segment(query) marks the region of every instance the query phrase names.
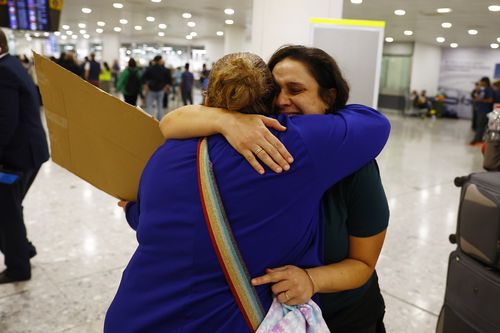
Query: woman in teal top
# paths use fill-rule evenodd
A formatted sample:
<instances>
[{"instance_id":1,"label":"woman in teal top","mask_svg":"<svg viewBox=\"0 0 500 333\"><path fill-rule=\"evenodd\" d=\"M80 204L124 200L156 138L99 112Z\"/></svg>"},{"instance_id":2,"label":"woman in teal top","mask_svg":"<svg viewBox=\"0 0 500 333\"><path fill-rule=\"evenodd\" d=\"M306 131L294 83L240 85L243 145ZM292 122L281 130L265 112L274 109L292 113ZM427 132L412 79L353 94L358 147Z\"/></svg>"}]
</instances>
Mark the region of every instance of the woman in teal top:
<instances>
[{"instance_id":1,"label":"woman in teal top","mask_svg":"<svg viewBox=\"0 0 500 333\"><path fill-rule=\"evenodd\" d=\"M389 217L387 201L376 163L372 161L358 171L328 190L323 199L324 217L323 236L324 242L323 265L308 270L314 282L313 288L310 287L309 276L296 266L291 265L268 270L268 274L253 281L257 285L273 283L272 289L279 301L290 305L304 303L316 293L320 293L320 306L331 331L343 333L385 332L383 321L385 306L379 289L375 266L383 244ZM275 52L268 64L279 87L275 103L280 112L292 115L335 113L346 104L349 96L349 89L335 61L322 50L300 46L287 46ZM287 159L291 157L283 145L266 130L267 120L262 118L243 118L220 109L193 106L179 109L166 116L159 125L167 138L177 138L195 136L208 129L218 129L237 151L241 153L256 170L263 170L257 158L276 172L281 172L289 167Z\"/></svg>"}]
</instances>

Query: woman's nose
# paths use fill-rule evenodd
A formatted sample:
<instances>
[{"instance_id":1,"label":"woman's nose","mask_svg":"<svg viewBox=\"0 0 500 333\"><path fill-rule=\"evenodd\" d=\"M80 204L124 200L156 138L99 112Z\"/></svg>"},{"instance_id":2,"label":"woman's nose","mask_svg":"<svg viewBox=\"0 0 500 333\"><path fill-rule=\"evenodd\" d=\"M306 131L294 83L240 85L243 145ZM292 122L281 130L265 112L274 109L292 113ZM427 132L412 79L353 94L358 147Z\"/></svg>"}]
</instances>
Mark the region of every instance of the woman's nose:
<instances>
[{"instance_id":1,"label":"woman's nose","mask_svg":"<svg viewBox=\"0 0 500 333\"><path fill-rule=\"evenodd\" d=\"M278 95L275 101L276 106L281 107L286 106L290 104L290 100L288 96L282 91L278 94Z\"/></svg>"}]
</instances>

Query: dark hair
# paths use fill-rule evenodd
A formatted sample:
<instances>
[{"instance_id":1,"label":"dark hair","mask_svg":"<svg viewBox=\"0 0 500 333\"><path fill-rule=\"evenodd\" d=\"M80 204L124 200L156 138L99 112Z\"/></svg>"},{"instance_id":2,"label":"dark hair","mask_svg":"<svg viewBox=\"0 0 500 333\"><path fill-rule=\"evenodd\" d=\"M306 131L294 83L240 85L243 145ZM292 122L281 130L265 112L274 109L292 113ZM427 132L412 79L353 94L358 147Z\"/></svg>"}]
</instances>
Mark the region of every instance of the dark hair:
<instances>
[{"instance_id":1,"label":"dark hair","mask_svg":"<svg viewBox=\"0 0 500 333\"><path fill-rule=\"evenodd\" d=\"M103 62L103 65L108 72L110 69L110 68L107 62Z\"/></svg>"},{"instance_id":2,"label":"dark hair","mask_svg":"<svg viewBox=\"0 0 500 333\"><path fill-rule=\"evenodd\" d=\"M185 66L184 66L186 70L189 70L190 65L188 64L190 63L186 63Z\"/></svg>"},{"instance_id":3,"label":"dark hair","mask_svg":"<svg viewBox=\"0 0 500 333\"><path fill-rule=\"evenodd\" d=\"M155 62L159 62L162 58L162 56L160 55L158 55L154 57L153 61Z\"/></svg>"},{"instance_id":4,"label":"dark hair","mask_svg":"<svg viewBox=\"0 0 500 333\"><path fill-rule=\"evenodd\" d=\"M128 67L137 67L137 66L136 62L134 58L130 58L128 62Z\"/></svg>"},{"instance_id":5,"label":"dark hair","mask_svg":"<svg viewBox=\"0 0 500 333\"><path fill-rule=\"evenodd\" d=\"M3 30L1 28L0 31L0 45L1 49L0 54L8 53L9 49L9 47L8 43L7 38Z\"/></svg>"},{"instance_id":6,"label":"dark hair","mask_svg":"<svg viewBox=\"0 0 500 333\"><path fill-rule=\"evenodd\" d=\"M483 77L479 80L482 82L486 83L488 87L491 86L490 79L487 77Z\"/></svg>"},{"instance_id":7,"label":"dark hair","mask_svg":"<svg viewBox=\"0 0 500 333\"><path fill-rule=\"evenodd\" d=\"M339 67L334 59L324 51L320 49L312 47L308 47L301 45L285 45L278 49L271 57L268 63L268 67L272 71L276 65L284 59L289 58L303 63L319 85L319 96L329 107L326 113L331 113L345 106L349 97L349 87L341 72ZM332 96L330 89L336 89L336 96Z\"/></svg>"}]
</instances>

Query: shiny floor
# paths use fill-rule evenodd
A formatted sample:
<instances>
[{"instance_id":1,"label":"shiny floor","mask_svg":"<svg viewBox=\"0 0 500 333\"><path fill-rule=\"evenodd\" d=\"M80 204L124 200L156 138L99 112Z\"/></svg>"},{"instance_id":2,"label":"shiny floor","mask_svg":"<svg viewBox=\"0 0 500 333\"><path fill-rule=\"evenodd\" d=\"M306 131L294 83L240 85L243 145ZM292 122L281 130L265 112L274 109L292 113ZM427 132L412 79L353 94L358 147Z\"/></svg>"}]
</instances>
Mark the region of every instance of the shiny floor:
<instances>
[{"instance_id":1,"label":"shiny floor","mask_svg":"<svg viewBox=\"0 0 500 333\"><path fill-rule=\"evenodd\" d=\"M48 162L42 168L25 201L25 214L29 237L38 248L38 255L32 260L33 278L28 282L0 286L0 333L54 332L81 333L101 332L105 312L116 290L122 271L136 246L135 233L129 228L115 199L94 188L52 162ZM433 332L444 294L448 255L454 247L448 241L448 235L455 230L459 191L453 184L453 177L481 170L481 156L478 148L466 146L472 135L469 121L461 120L408 118L394 113L388 113L392 126L392 133L388 144L378 159L391 210L391 219L385 245L378 264L380 282L387 306L385 321L388 332L407 333ZM0 270L4 260L0 254Z\"/></svg>"}]
</instances>

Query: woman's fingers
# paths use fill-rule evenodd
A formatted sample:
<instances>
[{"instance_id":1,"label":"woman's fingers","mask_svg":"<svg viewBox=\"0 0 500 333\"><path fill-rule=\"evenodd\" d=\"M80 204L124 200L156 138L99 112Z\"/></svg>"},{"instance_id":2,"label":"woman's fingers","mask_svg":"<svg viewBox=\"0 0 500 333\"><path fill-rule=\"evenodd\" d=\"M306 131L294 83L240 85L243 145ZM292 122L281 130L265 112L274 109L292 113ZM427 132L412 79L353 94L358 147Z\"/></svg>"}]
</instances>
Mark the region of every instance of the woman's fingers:
<instances>
[{"instance_id":1,"label":"woman's fingers","mask_svg":"<svg viewBox=\"0 0 500 333\"><path fill-rule=\"evenodd\" d=\"M242 153L242 154L250 165L260 174L264 174L264 169L262 166L255 157L254 153L248 150L246 152Z\"/></svg>"},{"instance_id":2,"label":"woman's fingers","mask_svg":"<svg viewBox=\"0 0 500 333\"><path fill-rule=\"evenodd\" d=\"M286 131L286 127L284 126L276 119L263 116L261 116L261 118L263 122L266 126L267 127L273 128L279 131Z\"/></svg>"}]
</instances>

